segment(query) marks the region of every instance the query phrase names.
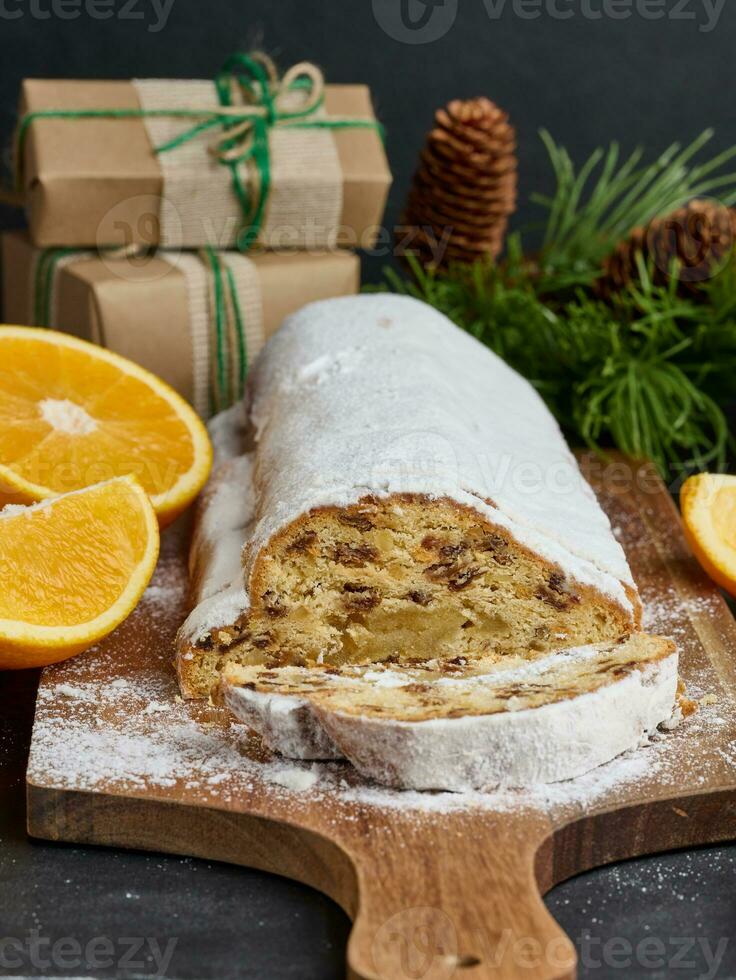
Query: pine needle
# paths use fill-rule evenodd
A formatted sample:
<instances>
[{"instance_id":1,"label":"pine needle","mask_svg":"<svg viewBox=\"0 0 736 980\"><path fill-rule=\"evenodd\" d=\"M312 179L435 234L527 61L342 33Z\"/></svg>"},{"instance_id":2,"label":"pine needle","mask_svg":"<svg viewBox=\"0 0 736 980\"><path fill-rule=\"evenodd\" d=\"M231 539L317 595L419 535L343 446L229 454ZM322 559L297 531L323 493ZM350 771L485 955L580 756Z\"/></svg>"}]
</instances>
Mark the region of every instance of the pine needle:
<instances>
[{"instance_id":1,"label":"pine needle","mask_svg":"<svg viewBox=\"0 0 736 980\"><path fill-rule=\"evenodd\" d=\"M597 274L602 261L633 229L674 210L694 198L718 192L724 204L736 203L736 173L717 173L736 157L736 145L697 165L692 161L713 137L713 130L706 130L685 148L675 142L649 164L641 164L643 150L638 148L619 166L619 146L614 141L606 151L598 149L585 161L577 174L567 152L557 144L546 130L540 134L548 153L556 182L555 194L551 197L532 195L532 200L547 211L542 264L558 281L563 277L572 282L586 283Z\"/></svg>"}]
</instances>

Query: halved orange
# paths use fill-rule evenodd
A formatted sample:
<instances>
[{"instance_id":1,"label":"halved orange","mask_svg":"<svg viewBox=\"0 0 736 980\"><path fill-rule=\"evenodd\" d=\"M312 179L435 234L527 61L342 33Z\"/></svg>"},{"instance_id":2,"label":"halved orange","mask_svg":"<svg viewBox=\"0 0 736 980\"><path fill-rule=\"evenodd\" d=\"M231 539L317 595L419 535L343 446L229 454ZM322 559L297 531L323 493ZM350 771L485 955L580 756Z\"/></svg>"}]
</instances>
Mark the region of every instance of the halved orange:
<instances>
[{"instance_id":1,"label":"halved orange","mask_svg":"<svg viewBox=\"0 0 736 980\"><path fill-rule=\"evenodd\" d=\"M111 632L134 608L151 578L159 552L159 532L157 520L148 495L133 477L123 477L26 507L11 505L0 512L0 668L11 669L45 665L63 660L89 647Z\"/></svg>"},{"instance_id":2,"label":"halved orange","mask_svg":"<svg viewBox=\"0 0 736 980\"><path fill-rule=\"evenodd\" d=\"M732 595L736 596L736 476L704 473L691 477L683 484L680 494L681 509L686 537L696 557L704 569L713 580Z\"/></svg>"},{"instance_id":3,"label":"halved orange","mask_svg":"<svg viewBox=\"0 0 736 980\"><path fill-rule=\"evenodd\" d=\"M0 503L31 503L123 475L134 475L149 495L161 525L171 522L192 501L208 478L213 451L204 425L186 401L159 378L123 357L68 335L40 328L0 326Z\"/></svg>"}]
</instances>

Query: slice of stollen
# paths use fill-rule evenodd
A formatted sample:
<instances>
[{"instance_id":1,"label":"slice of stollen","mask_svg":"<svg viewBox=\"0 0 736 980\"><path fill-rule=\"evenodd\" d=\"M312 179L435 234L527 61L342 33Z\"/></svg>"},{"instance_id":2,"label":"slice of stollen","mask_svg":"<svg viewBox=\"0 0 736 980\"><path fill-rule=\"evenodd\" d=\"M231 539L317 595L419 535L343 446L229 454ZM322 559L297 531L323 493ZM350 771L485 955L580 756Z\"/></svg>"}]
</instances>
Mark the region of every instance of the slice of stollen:
<instances>
[{"instance_id":1,"label":"slice of stollen","mask_svg":"<svg viewBox=\"0 0 736 980\"><path fill-rule=\"evenodd\" d=\"M222 675L221 697L234 714L260 733L267 747L293 759L348 759L362 775L387 785L406 789L464 791L527 786L569 779L582 774L639 745L648 734L672 717L676 702L678 655L672 641L639 633L616 641L568 649L534 661L504 658L503 662L453 660L394 665L288 667L276 668L228 666Z\"/></svg>"}]
</instances>

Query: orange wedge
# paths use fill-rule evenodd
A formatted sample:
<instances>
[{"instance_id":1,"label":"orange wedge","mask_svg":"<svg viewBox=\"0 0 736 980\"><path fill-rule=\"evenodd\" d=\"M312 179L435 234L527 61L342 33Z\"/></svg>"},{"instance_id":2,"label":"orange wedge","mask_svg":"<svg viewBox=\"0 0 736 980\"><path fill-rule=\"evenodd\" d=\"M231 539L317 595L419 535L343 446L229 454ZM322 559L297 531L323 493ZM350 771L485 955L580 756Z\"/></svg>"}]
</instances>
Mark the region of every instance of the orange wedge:
<instances>
[{"instance_id":1,"label":"orange wedge","mask_svg":"<svg viewBox=\"0 0 736 980\"><path fill-rule=\"evenodd\" d=\"M0 512L0 668L9 669L47 665L69 657L89 647L111 632L134 608L150 580L158 557L159 541L158 523L148 496L133 477L122 477L28 507L10 506Z\"/></svg>"},{"instance_id":2,"label":"orange wedge","mask_svg":"<svg viewBox=\"0 0 736 980\"><path fill-rule=\"evenodd\" d=\"M736 476L729 475L701 474L689 478L683 485L680 495L681 510L686 537L696 557L704 569L713 580L732 595L736 596Z\"/></svg>"},{"instance_id":3,"label":"orange wedge","mask_svg":"<svg viewBox=\"0 0 736 980\"><path fill-rule=\"evenodd\" d=\"M133 474L148 493L161 525L167 524L186 508L207 480L213 455L206 429L192 408L162 380L125 358L65 334L38 328L0 326L0 503L31 503L123 475Z\"/></svg>"}]
</instances>

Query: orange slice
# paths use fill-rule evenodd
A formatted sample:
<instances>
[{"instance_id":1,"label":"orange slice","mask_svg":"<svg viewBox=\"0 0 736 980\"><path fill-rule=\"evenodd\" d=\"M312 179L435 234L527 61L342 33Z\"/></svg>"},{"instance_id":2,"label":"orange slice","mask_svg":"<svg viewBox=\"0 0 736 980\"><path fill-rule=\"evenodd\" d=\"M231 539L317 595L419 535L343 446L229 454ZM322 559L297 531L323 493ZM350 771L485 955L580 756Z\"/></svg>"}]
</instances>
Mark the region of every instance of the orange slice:
<instances>
[{"instance_id":1,"label":"orange slice","mask_svg":"<svg viewBox=\"0 0 736 980\"><path fill-rule=\"evenodd\" d=\"M122 477L28 507L10 505L0 512L0 668L23 668L54 663L80 652L110 633L134 608L150 580L157 560L159 544L158 522L148 496L133 477Z\"/></svg>"},{"instance_id":2,"label":"orange slice","mask_svg":"<svg viewBox=\"0 0 736 980\"><path fill-rule=\"evenodd\" d=\"M0 326L0 503L31 503L123 475L134 475L149 495L161 525L169 523L194 499L208 477L213 453L206 429L192 408L162 380L127 359L99 347L58 332L36 328Z\"/></svg>"},{"instance_id":3,"label":"orange slice","mask_svg":"<svg viewBox=\"0 0 736 980\"><path fill-rule=\"evenodd\" d=\"M683 485L680 495L681 508L686 537L698 561L713 580L732 595L736 596L736 476L709 474L701 474L689 478Z\"/></svg>"}]
</instances>

